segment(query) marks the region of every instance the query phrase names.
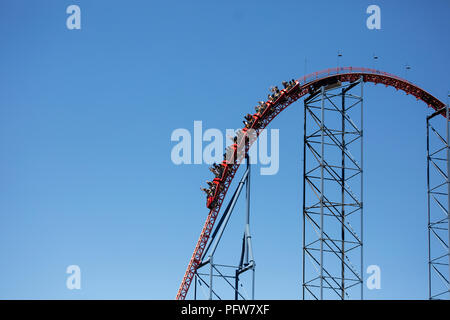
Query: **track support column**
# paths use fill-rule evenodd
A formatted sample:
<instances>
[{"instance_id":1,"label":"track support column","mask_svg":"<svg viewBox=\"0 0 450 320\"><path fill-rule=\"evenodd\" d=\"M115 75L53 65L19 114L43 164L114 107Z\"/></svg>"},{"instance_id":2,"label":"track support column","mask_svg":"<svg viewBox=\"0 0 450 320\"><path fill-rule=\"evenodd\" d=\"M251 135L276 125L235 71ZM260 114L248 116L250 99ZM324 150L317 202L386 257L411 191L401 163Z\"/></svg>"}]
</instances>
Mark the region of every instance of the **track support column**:
<instances>
[{"instance_id":1,"label":"track support column","mask_svg":"<svg viewBox=\"0 0 450 320\"><path fill-rule=\"evenodd\" d=\"M445 107L427 116L426 120L427 128L427 200L428 222L428 297L430 300L443 299L450 299L449 283L450 279L450 253L449 249L450 237L450 183L449 179L450 175L449 121L450 119L449 108L447 104ZM443 122L441 116L444 112L447 120Z\"/></svg>"},{"instance_id":2,"label":"track support column","mask_svg":"<svg viewBox=\"0 0 450 320\"><path fill-rule=\"evenodd\" d=\"M302 284L303 299L337 299L362 298L363 277L362 260L362 226L363 196L362 139L363 77L345 86L338 82L324 85L312 92L304 101L304 117L303 210L303 267ZM361 94L355 94L355 88L361 86Z\"/></svg>"}]
</instances>

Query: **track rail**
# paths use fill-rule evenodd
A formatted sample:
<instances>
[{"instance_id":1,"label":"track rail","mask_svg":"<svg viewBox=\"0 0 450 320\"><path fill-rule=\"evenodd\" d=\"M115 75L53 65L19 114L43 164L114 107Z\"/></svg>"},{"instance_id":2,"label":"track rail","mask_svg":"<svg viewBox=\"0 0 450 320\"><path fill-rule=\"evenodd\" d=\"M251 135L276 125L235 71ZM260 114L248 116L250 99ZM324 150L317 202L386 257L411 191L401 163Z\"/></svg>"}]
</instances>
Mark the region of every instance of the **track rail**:
<instances>
[{"instance_id":1,"label":"track rail","mask_svg":"<svg viewBox=\"0 0 450 320\"><path fill-rule=\"evenodd\" d=\"M332 68L310 74L297 79L297 84L287 91L282 101L278 101L270 108L266 108L266 111L271 108L271 114L263 114L260 120L252 122L259 125L254 129L257 137L261 131L265 129L274 118L291 104L307 94L312 93L328 81L353 82L358 80L362 77L364 82L370 82L376 84L383 84L387 87L389 86L402 91L413 96L422 101L445 117L445 104L421 88L406 80L392 74L373 69L349 67L343 67L339 68ZM239 154L235 164L229 165L229 172L222 184L223 188L221 188L214 205L209 212L184 276L176 296L176 300L184 300L187 294L196 270L202 261L202 256L221 208L222 204L233 179L245 154ZM239 142L240 150L248 150L248 148L243 147L244 141ZM250 145L257 139L250 139Z\"/></svg>"}]
</instances>

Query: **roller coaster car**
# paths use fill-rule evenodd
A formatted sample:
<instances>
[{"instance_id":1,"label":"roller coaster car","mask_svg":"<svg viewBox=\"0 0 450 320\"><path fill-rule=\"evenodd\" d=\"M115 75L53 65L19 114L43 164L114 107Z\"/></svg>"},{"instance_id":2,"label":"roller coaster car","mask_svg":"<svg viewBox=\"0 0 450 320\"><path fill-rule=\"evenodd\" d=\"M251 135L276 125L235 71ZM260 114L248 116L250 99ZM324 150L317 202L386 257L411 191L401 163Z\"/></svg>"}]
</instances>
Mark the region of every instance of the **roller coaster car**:
<instances>
[{"instance_id":1,"label":"roller coaster car","mask_svg":"<svg viewBox=\"0 0 450 320\"><path fill-rule=\"evenodd\" d=\"M212 182L216 185L215 189L214 190L214 195L212 196L207 197L207 208L211 210L215 203L215 200L220 191L220 187L221 179L219 178L214 178Z\"/></svg>"},{"instance_id":2,"label":"roller coaster car","mask_svg":"<svg viewBox=\"0 0 450 320\"><path fill-rule=\"evenodd\" d=\"M214 196L209 196L207 197L207 201L206 205L208 209L212 209L213 199L214 201Z\"/></svg>"},{"instance_id":3,"label":"roller coaster car","mask_svg":"<svg viewBox=\"0 0 450 320\"><path fill-rule=\"evenodd\" d=\"M272 106L281 102L285 99L287 99L287 94L292 92L299 88L299 82L297 81L295 81L295 85L292 86L286 89L284 89L280 91L280 95L273 101L267 101L266 104L267 105L266 110Z\"/></svg>"},{"instance_id":4,"label":"roller coaster car","mask_svg":"<svg viewBox=\"0 0 450 320\"><path fill-rule=\"evenodd\" d=\"M261 119L261 114L257 113L256 113L252 115L253 121L253 123L251 127L254 129L257 128L257 127L259 123L260 117Z\"/></svg>"},{"instance_id":5,"label":"roller coaster car","mask_svg":"<svg viewBox=\"0 0 450 320\"><path fill-rule=\"evenodd\" d=\"M289 94L293 92L299 88L299 82L297 81L295 81L295 84L290 86L282 91L285 91L286 93L290 93Z\"/></svg>"},{"instance_id":6,"label":"roller coaster car","mask_svg":"<svg viewBox=\"0 0 450 320\"><path fill-rule=\"evenodd\" d=\"M220 164L224 167L223 170L221 178L214 178L212 182L217 185L216 186L215 191L213 196L208 196L207 199L207 203L206 205L208 209L212 208L215 202L215 199L221 190L220 189L221 185L225 180L228 173L229 167L229 163L225 160ZM236 147L237 147L237 144L232 145Z\"/></svg>"},{"instance_id":7,"label":"roller coaster car","mask_svg":"<svg viewBox=\"0 0 450 320\"><path fill-rule=\"evenodd\" d=\"M228 163L224 160L221 165L223 166L222 176L221 180L222 178L222 181L224 181L226 176L228 172Z\"/></svg>"},{"instance_id":8,"label":"roller coaster car","mask_svg":"<svg viewBox=\"0 0 450 320\"><path fill-rule=\"evenodd\" d=\"M286 92L288 90L284 89L280 91L280 93L275 101L275 104L282 102L286 97L285 98Z\"/></svg>"},{"instance_id":9,"label":"roller coaster car","mask_svg":"<svg viewBox=\"0 0 450 320\"><path fill-rule=\"evenodd\" d=\"M266 104L264 105L266 105L264 110L261 115L261 118L265 117L271 108L274 104L273 101L268 101L264 103Z\"/></svg>"}]
</instances>

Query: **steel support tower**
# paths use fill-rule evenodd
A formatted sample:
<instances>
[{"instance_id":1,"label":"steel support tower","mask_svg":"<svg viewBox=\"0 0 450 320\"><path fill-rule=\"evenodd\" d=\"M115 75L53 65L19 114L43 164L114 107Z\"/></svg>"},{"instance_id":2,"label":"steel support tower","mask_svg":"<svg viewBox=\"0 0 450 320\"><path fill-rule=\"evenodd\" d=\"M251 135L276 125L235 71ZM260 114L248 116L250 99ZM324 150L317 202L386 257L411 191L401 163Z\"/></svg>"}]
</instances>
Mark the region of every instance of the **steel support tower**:
<instances>
[{"instance_id":1,"label":"steel support tower","mask_svg":"<svg viewBox=\"0 0 450 320\"><path fill-rule=\"evenodd\" d=\"M450 225L450 185L449 178L450 174L449 151L449 109L448 104L441 110L439 110L427 116L426 120L427 128L427 172L428 238L428 275L429 291L428 295L430 300L450 298L449 290L450 272L450 253L449 249L450 237L449 229ZM441 115L445 112L447 121L442 121Z\"/></svg>"},{"instance_id":2,"label":"steel support tower","mask_svg":"<svg viewBox=\"0 0 450 320\"><path fill-rule=\"evenodd\" d=\"M226 288L230 289L235 300L253 300L255 296L255 268L256 266L253 254L250 227L250 163L249 156L245 155L247 164L246 169L239 183L222 216L213 232L204 252L202 262L196 270L194 278L194 300L197 300L197 285L207 287L208 299L223 299L226 292ZM238 265L222 264L215 263L215 254L231 216L244 185L246 188L246 210L244 232L242 240L242 246ZM243 287L240 281L243 274L251 270L251 291L249 294L241 292L239 286ZM222 283L219 291L217 288L219 284L215 284L219 279ZM224 297L230 299L228 295ZM202 270L207 269L207 271Z\"/></svg>"},{"instance_id":3,"label":"steel support tower","mask_svg":"<svg viewBox=\"0 0 450 320\"><path fill-rule=\"evenodd\" d=\"M363 77L346 85L339 82L322 86L310 94L304 101L303 220L303 259L302 291L303 299L338 299L363 298L363 94Z\"/></svg>"}]
</instances>

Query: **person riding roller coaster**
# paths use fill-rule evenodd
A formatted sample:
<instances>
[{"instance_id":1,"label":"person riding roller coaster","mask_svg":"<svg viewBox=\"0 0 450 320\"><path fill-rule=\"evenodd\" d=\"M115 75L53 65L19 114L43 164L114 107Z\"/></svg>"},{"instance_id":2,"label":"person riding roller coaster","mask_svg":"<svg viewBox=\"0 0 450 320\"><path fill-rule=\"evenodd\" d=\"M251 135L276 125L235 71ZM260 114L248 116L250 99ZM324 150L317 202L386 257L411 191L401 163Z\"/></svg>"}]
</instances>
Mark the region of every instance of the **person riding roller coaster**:
<instances>
[{"instance_id":1,"label":"person riding roller coaster","mask_svg":"<svg viewBox=\"0 0 450 320\"><path fill-rule=\"evenodd\" d=\"M296 82L293 78L291 81L287 82L288 81L283 81L282 84L284 87L284 89L288 90L294 86L295 86Z\"/></svg>"},{"instance_id":2,"label":"person riding roller coaster","mask_svg":"<svg viewBox=\"0 0 450 320\"><path fill-rule=\"evenodd\" d=\"M269 111L271 112L273 111L272 107L274 106L273 103L282 102L286 98L285 93L292 89L297 83L297 81L293 79L290 82L284 81L282 83L284 89L280 91L278 87L276 86L270 88L270 91L273 93L268 95L268 103L271 108Z\"/></svg>"},{"instance_id":3,"label":"person riding roller coaster","mask_svg":"<svg viewBox=\"0 0 450 320\"><path fill-rule=\"evenodd\" d=\"M201 188L203 187L199 188L204 192L206 193L207 197L208 197L212 196L211 190L206 188Z\"/></svg>"},{"instance_id":4,"label":"person riding roller coaster","mask_svg":"<svg viewBox=\"0 0 450 320\"><path fill-rule=\"evenodd\" d=\"M215 188L215 184L213 182L207 181L206 182L209 188L199 188L207 194L207 196L210 196L214 194Z\"/></svg>"},{"instance_id":5,"label":"person riding roller coaster","mask_svg":"<svg viewBox=\"0 0 450 320\"><path fill-rule=\"evenodd\" d=\"M244 118L245 120L243 122L245 126L246 129L250 128L253 122L253 116L251 114L247 114Z\"/></svg>"},{"instance_id":6,"label":"person riding roller coaster","mask_svg":"<svg viewBox=\"0 0 450 320\"><path fill-rule=\"evenodd\" d=\"M259 114L262 115L266 107L266 103L262 101L259 101L258 104L259 105L255 107L255 111Z\"/></svg>"},{"instance_id":7,"label":"person riding roller coaster","mask_svg":"<svg viewBox=\"0 0 450 320\"><path fill-rule=\"evenodd\" d=\"M223 172L223 166L221 165L219 165L215 163L213 163L212 167L209 168L209 169L215 176L216 177L221 177Z\"/></svg>"},{"instance_id":8,"label":"person riding roller coaster","mask_svg":"<svg viewBox=\"0 0 450 320\"><path fill-rule=\"evenodd\" d=\"M233 145L229 145L226 149L226 161L229 163L235 163L236 161L236 157L237 145L235 142Z\"/></svg>"},{"instance_id":9,"label":"person riding roller coaster","mask_svg":"<svg viewBox=\"0 0 450 320\"><path fill-rule=\"evenodd\" d=\"M222 191L224 186L223 182L226 178L228 171L228 164L225 159L220 165L214 163L210 169L216 176L212 182L208 181L207 182L209 189L202 189L207 195L207 208L211 208L215 205L218 194Z\"/></svg>"},{"instance_id":10,"label":"person riding roller coaster","mask_svg":"<svg viewBox=\"0 0 450 320\"><path fill-rule=\"evenodd\" d=\"M219 182L215 179L214 178L213 182L207 182L210 187L209 191L207 194L207 207L210 207L214 201L216 197L217 191L219 188Z\"/></svg>"},{"instance_id":11,"label":"person riding roller coaster","mask_svg":"<svg viewBox=\"0 0 450 320\"><path fill-rule=\"evenodd\" d=\"M223 162L219 165L214 163L210 170L216 176L211 183L211 181L207 181L209 188L201 188L201 190L205 192L207 196L207 207L211 209L215 205L217 196L223 189L223 181L225 180L228 173L228 164L236 164L238 141L242 140L243 136L247 134L249 128L253 128L257 129L260 124L260 120L267 108L269 108L268 112L273 112L274 103L283 95L298 83L293 79L290 81L283 81L282 84L284 88L281 92L277 86L269 88L272 94L268 94L268 100L265 102L260 100L255 108L256 113L252 115L248 113L244 118L244 128L236 132L236 136L233 137L233 145L228 146L223 156Z\"/></svg>"}]
</instances>

